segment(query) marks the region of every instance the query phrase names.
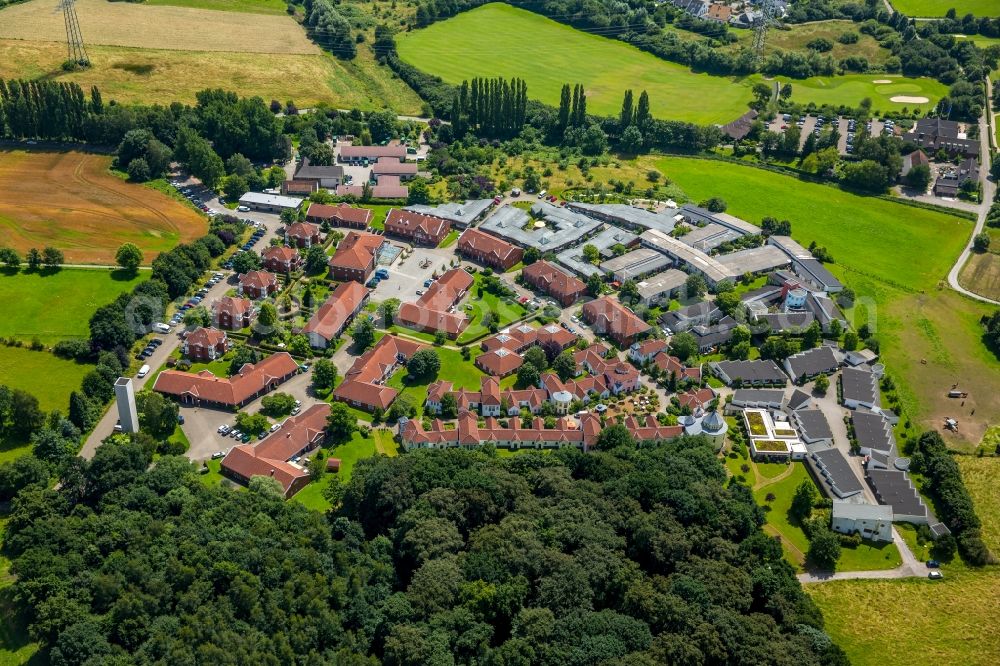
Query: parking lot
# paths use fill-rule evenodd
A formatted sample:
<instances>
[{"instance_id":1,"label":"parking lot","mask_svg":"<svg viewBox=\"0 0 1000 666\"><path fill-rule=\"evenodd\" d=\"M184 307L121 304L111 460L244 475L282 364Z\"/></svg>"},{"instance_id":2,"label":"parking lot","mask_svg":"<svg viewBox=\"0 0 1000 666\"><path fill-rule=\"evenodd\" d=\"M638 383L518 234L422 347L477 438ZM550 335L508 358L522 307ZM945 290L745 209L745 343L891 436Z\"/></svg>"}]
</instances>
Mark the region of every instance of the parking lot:
<instances>
[{"instance_id":1,"label":"parking lot","mask_svg":"<svg viewBox=\"0 0 1000 666\"><path fill-rule=\"evenodd\" d=\"M241 442L228 436L224 436L218 433L219 427L223 425L235 426L235 415L232 411L208 407L201 407L180 405L180 414L185 418L182 428L190 443L190 447L186 454L191 460L198 461L209 459L214 452L225 451ZM303 411L309 407L322 401L314 396L311 389L312 373L308 371L296 375L272 393L288 393L302 402L301 407ZM260 408L260 402L262 398L258 398L239 410L249 413L256 413Z\"/></svg>"},{"instance_id":2,"label":"parking lot","mask_svg":"<svg viewBox=\"0 0 1000 666\"><path fill-rule=\"evenodd\" d=\"M801 130L799 149L802 149L810 133L818 137L820 133L832 123L836 121L836 128L839 134L838 151L841 155L848 155L853 153L853 140L859 131L865 131L875 138L883 133L894 133L896 124L891 120L884 120L874 119L867 121L864 127L860 127L860 122L849 118L839 117L834 120L827 119L822 116L806 115L794 122L790 114L777 115L768 125L768 130L774 132L783 134L791 124L795 122Z\"/></svg>"},{"instance_id":3,"label":"parking lot","mask_svg":"<svg viewBox=\"0 0 1000 666\"><path fill-rule=\"evenodd\" d=\"M452 267L451 262L455 255L453 247L444 249L416 247L406 260L398 259L388 268L389 277L380 281L372 293L372 300L381 301L391 298L397 298L403 302L414 302L420 297L415 291L425 289L424 282L432 277L435 271L440 274ZM426 261L427 265L423 269L420 265Z\"/></svg>"}]
</instances>

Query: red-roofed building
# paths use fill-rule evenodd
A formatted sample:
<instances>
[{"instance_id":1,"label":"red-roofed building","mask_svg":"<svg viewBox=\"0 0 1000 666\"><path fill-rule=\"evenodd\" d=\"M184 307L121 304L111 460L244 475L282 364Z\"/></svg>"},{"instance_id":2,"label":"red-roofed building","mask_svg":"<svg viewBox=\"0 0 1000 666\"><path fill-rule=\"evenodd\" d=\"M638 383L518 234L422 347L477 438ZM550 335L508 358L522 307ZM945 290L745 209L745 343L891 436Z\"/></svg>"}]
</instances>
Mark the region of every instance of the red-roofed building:
<instances>
[{"instance_id":1,"label":"red-roofed building","mask_svg":"<svg viewBox=\"0 0 1000 666\"><path fill-rule=\"evenodd\" d=\"M512 374L518 370L523 363L522 357L518 354L502 347L491 351L480 354L475 360L475 365L488 374L499 377L505 377Z\"/></svg>"},{"instance_id":2,"label":"red-roofed building","mask_svg":"<svg viewBox=\"0 0 1000 666\"><path fill-rule=\"evenodd\" d=\"M681 407L687 407L694 411L698 409L706 409L709 405L716 397L714 390L709 387L702 387L704 388L692 389L687 392L676 396Z\"/></svg>"},{"instance_id":3,"label":"red-roofed building","mask_svg":"<svg viewBox=\"0 0 1000 666\"><path fill-rule=\"evenodd\" d=\"M500 271L506 271L524 258L522 249L477 229L467 229L458 240L457 250L462 256L471 259Z\"/></svg>"},{"instance_id":4,"label":"red-roofed building","mask_svg":"<svg viewBox=\"0 0 1000 666\"><path fill-rule=\"evenodd\" d=\"M653 362L654 366L663 374L667 377L673 376L676 380L683 380L687 379L700 381L702 377L702 372L701 367L686 367L677 357L664 353L654 356Z\"/></svg>"},{"instance_id":5,"label":"red-roofed building","mask_svg":"<svg viewBox=\"0 0 1000 666\"><path fill-rule=\"evenodd\" d=\"M667 351L669 345L665 340L655 339L643 341L632 344L628 353L630 359L641 365L651 360L659 354Z\"/></svg>"},{"instance_id":6,"label":"red-roofed building","mask_svg":"<svg viewBox=\"0 0 1000 666\"><path fill-rule=\"evenodd\" d=\"M286 352L279 352L268 357L256 364L245 364L236 375L230 378L220 378L205 369L197 374L167 369L158 375L153 388L157 391L176 398L185 404L219 406L228 408L241 406L273 390L296 374L299 369L298 363Z\"/></svg>"},{"instance_id":7,"label":"red-roofed building","mask_svg":"<svg viewBox=\"0 0 1000 666\"><path fill-rule=\"evenodd\" d=\"M225 332L214 328L199 327L185 336L182 349L183 355L194 361L207 362L221 357L229 350L229 342Z\"/></svg>"},{"instance_id":8,"label":"red-roofed building","mask_svg":"<svg viewBox=\"0 0 1000 666\"><path fill-rule=\"evenodd\" d=\"M337 150L337 156L338 162L356 163L360 163L366 160L373 162L386 157L401 160L406 158L406 147L402 145L370 146L339 146Z\"/></svg>"},{"instance_id":9,"label":"red-roofed building","mask_svg":"<svg viewBox=\"0 0 1000 666\"><path fill-rule=\"evenodd\" d=\"M384 335L378 343L359 357L345 375L343 383L334 390L333 397L350 405L372 411L376 408L386 410L398 394L397 389L384 385L394 372L419 350L428 346L391 335Z\"/></svg>"},{"instance_id":10,"label":"red-roofed building","mask_svg":"<svg viewBox=\"0 0 1000 666\"><path fill-rule=\"evenodd\" d=\"M277 276L273 273L266 271L254 270L240 276L239 283L238 293L255 300L265 298L277 292L279 287Z\"/></svg>"},{"instance_id":11,"label":"red-roofed building","mask_svg":"<svg viewBox=\"0 0 1000 666\"><path fill-rule=\"evenodd\" d=\"M565 307L571 306L579 298L583 296L586 290L586 286L584 282L566 273L547 261L541 260L525 267L522 271L522 276L526 282L545 293L553 297Z\"/></svg>"},{"instance_id":12,"label":"red-roofed building","mask_svg":"<svg viewBox=\"0 0 1000 666\"><path fill-rule=\"evenodd\" d=\"M301 265L302 259L298 252L294 248L282 246L273 246L265 249L261 254L264 267L268 270L277 273L289 273L298 269Z\"/></svg>"},{"instance_id":13,"label":"red-roofed building","mask_svg":"<svg viewBox=\"0 0 1000 666\"><path fill-rule=\"evenodd\" d=\"M307 248L312 245L321 243L322 240L320 227L316 224L309 222L296 222L289 225L285 231L285 242L290 245L300 248Z\"/></svg>"},{"instance_id":14,"label":"red-roofed building","mask_svg":"<svg viewBox=\"0 0 1000 666\"><path fill-rule=\"evenodd\" d=\"M396 209L390 209L385 221L385 234L390 234L404 238L416 245L437 246L449 232L450 224L447 220L406 210Z\"/></svg>"},{"instance_id":15,"label":"red-roofed building","mask_svg":"<svg viewBox=\"0 0 1000 666\"><path fill-rule=\"evenodd\" d=\"M340 281L354 280L363 284L369 280L375 269L377 251L383 242L383 236L363 232L351 231L340 242L335 252L328 262L331 277Z\"/></svg>"},{"instance_id":16,"label":"red-roofed building","mask_svg":"<svg viewBox=\"0 0 1000 666\"><path fill-rule=\"evenodd\" d=\"M448 271L436 280L415 303L404 303L400 305L396 320L399 325L418 330L431 333L442 331L450 338L457 338L469 323L469 319L462 313L452 312L453 308L465 295L473 283L473 278L465 271L457 268Z\"/></svg>"},{"instance_id":17,"label":"red-roofed building","mask_svg":"<svg viewBox=\"0 0 1000 666\"><path fill-rule=\"evenodd\" d=\"M318 308L303 329L303 333L307 336L312 347L324 350L331 342L339 337L369 300L369 293L366 287L356 281L348 281L340 284L329 296L323 305Z\"/></svg>"},{"instance_id":18,"label":"red-roofed building","mask_svg":"<svg viewBox=\"0 0 1000 666\"><path fill-rule=\"evenodd\" d=\"M321 403L310 407L300 414L286 420L280 429L257 444L246 444L233 447L221 462L221 469L224 474L240 482L248 483L253 476L262 476L276 479L282 486L285 498L289 498L310 482L310 476L306 465L291 461L313 450L322 443L326 435L327 418L331 410L329 404Z\"/></svg>"},{"instance_id":19,"label":"red-roofed building","mask_svg":"<svg viewBox=\"0 0 1000 666\"><path fill-rule=\"evenodd\" d=\"M333 226L354 228L364 230L368 228L373 218L373 213L370 209L353 207L347 204L328 205L312 203L307 211L306 220L316 224L321 224L325 222Z\"/></svg>"},{"instance_id":20,"label":"red-roofed building","mask_svg":"<svg viewBox=\"0 0 1000 666\"><path fill-rule=\"evenodd\" d=\"M418 172L418 166L416 163L406 162L396 158L390 157L380 157L373 166L372 171L372 175L376 177L384 175L398 176L402 180L408 180L414 178Z\"/></svg>"},{"instance_id":21,"label":"red-roofed building","mask_svg":"<svg viewBox=\"0 0 1000 666\"><path fill-rule=\"evenodd\" d=\"M293 179L283 181L281 188L281 195L287 195L306 197L319 189L319 182L310 180L297 180Z\"/></svg>"},{"instance_id":22,"label":"red-roofed building","mask_svg":"<svg viewBox=\"0 0 1000 666\"><path fill-rule=\"evenodd\" d=\"M399 176L389 175L382 175L377 177L376 185L371 186L371 197L374 199L405 199L408 195L408 187L401 184ZM336 190L337 196L351 196L361 199L364 195L364 185L339 185Z\"/></svg>"},{"instance_id":23,"label":"red-roofed building","mask_svg":"<svg viewBox=\"0 0 1000 666\"><path fill-rule=\"evenodd\" d=\"M253 303L249 299L224 296L213 304L213 320L217 328L231 330L238 330L250 326L253 314Z\"/></svg>"},{"instance_id":24,"label":"red-roofed building","mask_svg":"<svg viewBox=\"0 0 1000 666\"><path fill-rule=\"evenodd\" d=\"M627 309L619 302L607 296L595 300L587 303L583 306L582 315L585 322L591 325L596 334L608 336L622 347L628 347L639 338L651 332L651 326Z\"/></svg>"}]
</instances>

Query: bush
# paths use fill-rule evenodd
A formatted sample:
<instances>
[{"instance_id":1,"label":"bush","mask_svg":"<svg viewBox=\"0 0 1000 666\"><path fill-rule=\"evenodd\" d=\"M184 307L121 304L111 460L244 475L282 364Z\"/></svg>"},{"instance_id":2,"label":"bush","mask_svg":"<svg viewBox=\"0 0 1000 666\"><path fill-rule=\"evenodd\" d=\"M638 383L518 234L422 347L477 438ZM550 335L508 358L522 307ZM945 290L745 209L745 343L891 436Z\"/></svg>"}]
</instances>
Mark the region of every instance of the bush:
<instances>
[{"instance_id":1,"label":"bush","mask_svg":"<svg viewBox=\"0 0 1000 666\"><path fill-rule=\"evenodd\" d=\"M63 340L56 343L52 350L55 355L65 359L78 360L88 358L91 354L90 344L87 340L75 339Z\"/></svg>"}]
</instances>

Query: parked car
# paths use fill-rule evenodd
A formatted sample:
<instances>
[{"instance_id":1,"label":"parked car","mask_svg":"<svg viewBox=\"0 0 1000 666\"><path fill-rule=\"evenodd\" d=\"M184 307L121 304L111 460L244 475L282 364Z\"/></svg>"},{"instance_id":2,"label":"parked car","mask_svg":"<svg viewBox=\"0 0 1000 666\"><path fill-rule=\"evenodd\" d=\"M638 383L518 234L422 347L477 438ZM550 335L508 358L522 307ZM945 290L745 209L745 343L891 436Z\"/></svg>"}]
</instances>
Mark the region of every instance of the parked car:
<instances>
[{"instance_id":1,"label":"parked car","mask_svg":"<svg viewBox=\"0 0 1000 666\"><path fill-rule=\"evenodd\" d=\"M293 416L297 415L301 412L301 408L300 407L296 407L291 410L291 415Z\"/></svg>"},{"instance_id":2,"label":"parked car","mask_svg":"<svg viewBox=\"0 0 1000 666\"><path fill-rule=\"evenodd\" d=\"M939 568L940 566L940 562L934 559L931 559L926 562L927 567L930 568Z\"/></svg>"},{"instance_id":3,"label":"parked car","mask_svg":"<svg viewBox=\"0 0 1000 666\"><path fill-rule=\"evenodd\" d=\"M230 426L226 425L221 425L217 430L218 433L223 435L227 434L230 430Z\"/></svg>"},{"instance_id":4,"label":"parked car","mask_svg":"<svg viewBox=\"0 0 1000 666\"><path fill-rule=\"evenodd\" d=\"M224 457L225 453L222 451L217 451L212 454L211 459L214 460L220 459Z\"/></svg>"},{"instance_id":5,"label":"parked car","mask_svg":"<svg viewBox=\"0 0 1000 666\"><path fill-rule=\"evenodd\" d=\"M251 439L251 435L249 434L244 434L240 437L240 441L243 443L248 443Z\"/></svg>"},{"instance_id":6,"label":"parked car","mask_svg":"<svg viewBox=\"0 0 1000 666\"><path fill-rule=\"evenodd\" d=\"M270 432L275 432L281 428L281 424L273 424L270 429Z\"/></svg>"},{"instance_id":7,"label":"parked car","mask_svg":"<svg viewBox=\"0 0 1000 666\"><path fill-rule=\"evenodd\" d=\"M183 425L185 422L185 418L182 414L178 414L177 420L178 424Z\"/></svg>"},{"instance_id":8,"label":"parked car","mask_svg":"<svg viewBox=\"0 0 1000 666\"><path fill-rule=\"evenodd\" d=\"M237 207L237 211L242 212L249 212L250 210L251 209L247 206L243 205Z\"/></svg>"},{"instance_id":9,"label":"parked car","mask_svg":"<svg viewBox=\"0 0 1000 666\"><path fill-rule=\"evenodd\" d=\"M940 570L936 570L929 572L928 577L931 580L939 580L944 578L943 574Z\"/></svg>"}]
</instances>

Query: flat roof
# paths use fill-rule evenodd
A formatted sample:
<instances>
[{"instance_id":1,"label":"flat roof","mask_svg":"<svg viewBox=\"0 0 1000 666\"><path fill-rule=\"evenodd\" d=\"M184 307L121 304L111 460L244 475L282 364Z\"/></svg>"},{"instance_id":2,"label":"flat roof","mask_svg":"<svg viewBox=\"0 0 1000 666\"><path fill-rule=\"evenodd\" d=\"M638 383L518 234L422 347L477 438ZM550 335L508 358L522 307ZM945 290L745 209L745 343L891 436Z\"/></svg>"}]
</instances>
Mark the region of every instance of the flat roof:
<instances>
[{"instance_id":1,"label":"flat roof","mask_svg":"<svg viewBox=\"0 0 1000 666\"><path fill-rule=\"evenodd\" d=\"M639 248L603 262L599 266L605 271L611 273L623 272L628 277L652 272L670 265L671 260L661 253L649 248Z\"/></svg>"},{"instance_id":2,"label":"flat roof","mask_svg":"<svg viewBox=\"0 0 1000 666\"><path fill-rule=\"evenodd\" d=\"M832 518L838 518L864 520L875 520L891 522L893 518L893 510L891 506L883 505L863 504L841 500L833 500L832 505Z\"/></svg>"},{"instance_id":3,"label":"flat roof","mask_svg":"<svg viewBox=\"0 0 1000 666\"><path fill-rule=\"evenodd\" d=\"M603 274L604 270L584 260L582 254L582 247L587 244L593 245L600 251L605 250L617 244L628 246L635 242L640 237L623 229L609 225L590 238L584 243L578 246L564 250L556 255L558 262L577 273L588 277L593 274Z\"/></svg>"},{"instance_id":4,"label":"flat roof","mask_svg":"<svg viewBox=\"0 0 1000 666\"><path fill-rule=\"evenodd\" d=\"M682 242L690 246L706 252L716 248L725 243L739 238L743 235L736 231L715 223L711 223L702 227L696 227L691 231L679 237Z\"/></svg>"},{"instance_id":5,"label":"flat roof","mask_svg":"<svg viewBox=\"0 0 1000 666\"><path fill-rule=\"evenodd\" d=\"M682 271L674 268L672 268L654 276L646 278L637 284L639 294L641 298L650 298L681 287L685 285L688 275Z\"/></svg>"},{"instance_id":6,"label":"flat roof","mask_svg":"<svg viewBox=\"0 0 1000 666\"><path fill-rule=\"evenodd\" d=\"M286 208L297 208L304 200L300 198L254 192L248 192L239 198L240 204L246 204L250 203L254 204L274 206Z\"/></svg>"},{"instance_id":7,"label":"flat roof","mask_svg":"<svg viewBox=\"0 0 1000 666\"><path fill-rule=\"evenodd\" d=\"M575 245L602 226L602 222L582 214L543 202L537 202L532 207L532 216L518 208L506 205L501 207L480 225L480 229L509 240L523 247L533 247L542 252L557 251L571 245ZM544 228L538 230L528 223L537 220L544 220L546 224Z\"/></svg>"},{"instance_id":8,"label":"flat roof","mask_svg":"<svg viewBox=\"0 0 1000 666\"><path fill-rule=\"evenodd\" d=\"M659 213L624 204L596 204L577 202L568 202L566 208L577 210L585 214L598 215L627 226L648 229L657 229L669 233L676 225L674 218L678 211L674 209Z\"/></svg>"},{"instance_id":9,"label":"flat roof","mask_svg":"<svg viewBox=\"0 0 1000 666\"><path fill-rule=\"evenodd\" d=\"M726 213L714 213L706 209L690 204L684 204L677 212L691 222L701 226L712 223L719 224L739 232L743 235L759 234L762 229L746 221Z\"/></svg>"},{"instance_id":10,"label":"flat roof","mask_svg":"<svg viewBox=\"0 0 1000 666\"><path fill-rule=\"evenodd\" d=\"M757 273L788 265L791 261L785 254L775 247L768 245L742 250L728 254L716 256L717 260L732 277L740 276L745 272Z\"/></svg>"},{"instance_id":11,"label":"flat roof","mask_svg":"<svg viewBox=\"0 0 1000 666\"><path fill-rule=\"evenodd\" d=\"M403 209L437 217L461 224L469 225L494 203L492 199L480 199L478 200L467 200L463 202L451 202L435 206L419 205L408 206Z\"/></svg>"}]
</instances>

